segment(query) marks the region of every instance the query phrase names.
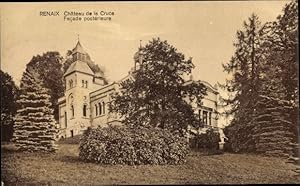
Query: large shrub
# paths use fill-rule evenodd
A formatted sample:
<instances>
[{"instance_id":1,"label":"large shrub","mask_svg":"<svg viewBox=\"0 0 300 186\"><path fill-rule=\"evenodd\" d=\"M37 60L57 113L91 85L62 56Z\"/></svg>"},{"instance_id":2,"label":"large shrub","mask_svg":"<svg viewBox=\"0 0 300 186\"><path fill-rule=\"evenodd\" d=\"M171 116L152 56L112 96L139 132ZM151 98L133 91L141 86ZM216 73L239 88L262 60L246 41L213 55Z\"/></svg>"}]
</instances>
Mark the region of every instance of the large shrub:
<instances>
[{"instance_id":1,"label":"large shrub","mask_svg":"<svg viewBox=\"0 0 300 186\"><path fill-rule=\"evenodd\" d=\"M174 134L167 130L152 128L129 128L122 126L111 126L106 128L87 129L82 136L80 142L80 151L79 155L80 159L90 162L95 162L105 164L126 164L130 165L153 164L180 164L185 162L188 152L188 144L186 138Z\"/></svg>"},{"instance_id":2,"label":"large shrub","mask_svg":"<svg viewBox=\"0 0 300 186\"><path fill-rule=\"evenodd\" d=\"M209 128L209 129L206 130L206 133L201 133L196 135L192 138L190 140L190 147L193 149L202 150L206 150L210 152L217 153L219 149L220 136L219 132L214 131L214 130Z\"/></svg>"}]
</instances>

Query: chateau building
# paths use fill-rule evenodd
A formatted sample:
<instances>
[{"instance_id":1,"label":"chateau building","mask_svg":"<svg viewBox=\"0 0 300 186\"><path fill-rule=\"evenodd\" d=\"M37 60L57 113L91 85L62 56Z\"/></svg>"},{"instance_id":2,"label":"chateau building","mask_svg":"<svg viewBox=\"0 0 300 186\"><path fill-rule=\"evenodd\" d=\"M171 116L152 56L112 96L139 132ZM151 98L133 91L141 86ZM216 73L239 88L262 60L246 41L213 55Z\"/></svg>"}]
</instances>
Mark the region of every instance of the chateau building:
<instances>
[{"instance_id":1,"label":"chateau building","mask_svg":"<svg viewBox=\"0 0 300 186\"><path fill-rule=\"evenodd\" d=\"M59 138L73 137L73 136L81 133L88 127L95 127L99 126L104 127L109 124L116 125L121 125L121 119L119 115L115 113L110 113L108 110L108 105L111 100L111 96L114 92L119 91L120 83L125 80L132 77L132 73L140 67L136 63L133 68L129 72L127 76L117 82L107 83L103 73L98 71L93 68L94 63L91 60L89 54L84 51L79 41L78 41L75 47L72 51L72 58L73 62L66 71L64 75L64 79L66 86L64 96L58 99L59 109L59 130L60 128ZM212 86L207 82L199 80L202 83L207 87L207 94L202 101L203 105L199 108L195 103L191 103L194 109L199 115L205 126L201 126L204 130L208 126L215 128L219 128L218 121L218 100L219 94L216 86ZM190 83L195 80L191 79L186 82L186 84Z\"/></svg>"}]
</instances>

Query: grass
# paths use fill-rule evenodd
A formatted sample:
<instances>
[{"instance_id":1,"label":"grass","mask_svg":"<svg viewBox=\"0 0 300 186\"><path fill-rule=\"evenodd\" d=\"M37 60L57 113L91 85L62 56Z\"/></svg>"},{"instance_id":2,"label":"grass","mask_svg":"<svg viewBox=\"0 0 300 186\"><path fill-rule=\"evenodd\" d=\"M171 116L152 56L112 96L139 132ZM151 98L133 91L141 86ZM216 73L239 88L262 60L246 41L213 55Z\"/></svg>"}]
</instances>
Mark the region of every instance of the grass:
<instances>
[{"instance_id":1,"label":"grass","mask_svg":"<svg viewBox=\"0 0 300 186\"><path fill-rule=\"evenodd\" d=\"M59 139L58 144L79 144L80 140L80 139L82 135L75 135L74 137L64 138Z\"/></svg>"},{"instance_id":2,"label":"grass","mask_svg":"<svg viewBox=\"0 0 300 186\"><path fill-rule=\"evenodd\" d=\"M148 165L138 166L124 166L118 165L114 166L86 163L79 160L78 155L78 145L59 143L59 151L55 154L38 154L21 152L17 152L12 145L6 144L1 146L1 180L7 185L22 185L26 183L34 183L37 185L80 185L143 184L236 184L259 183L300 183L300 178L295 176L292 170L295 165L286 164L284 159L258 156L259 155L239 154L231 154L227 153L219 155L205 155L199 152L192 152L189 156L186 164L177 166L172 165L162 166L152 166Z\"/></svg>"}]
</instances>

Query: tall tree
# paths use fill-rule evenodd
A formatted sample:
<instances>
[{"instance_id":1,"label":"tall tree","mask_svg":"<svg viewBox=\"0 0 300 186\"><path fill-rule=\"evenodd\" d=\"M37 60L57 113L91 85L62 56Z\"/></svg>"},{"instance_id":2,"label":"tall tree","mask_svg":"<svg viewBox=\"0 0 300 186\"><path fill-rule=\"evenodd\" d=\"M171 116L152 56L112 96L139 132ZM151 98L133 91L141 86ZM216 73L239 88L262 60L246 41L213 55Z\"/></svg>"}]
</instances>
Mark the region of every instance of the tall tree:
<instances>
[{"instance_id":1,"label":"tall tree","mask_svg":"<svg viewBox=\"0 0 300 186\"><path fill-rule=\"evenodd\" d=\"M20 150L29 151L38 151L53 152L56 150L55 139L57 131L50 100L49 91L43 84L39 74L38 69L28 66L25 71L21 80L20 91L20 95L17 101L17 113L15 118L14 133L14 141L16 145Z\"/></svg>"},{"instance_id":2,"label":"tall tree","mask_svg":"<svg viewBox=\"0 0 300 186\"><path fill-rule=\"evenodd\" d=\"M59 53L60 52L47 52L42 55L38 55L33 57L29 63L27 64L27 68L32 67L34 67L39 75L43 82L43 86L46 86L44 87L50 90L49 95L52 97L50 98L52 105L51 107L54 111L54 116L57 121L59 117L58 114L58 107L57 102L59 97L63 96L64 90L63 72L62 65L62 59L63 59Z\"/></svg>"},{"instance_id":3,"label":"tall tree","mask_svg":"<svg viewBox=\"0 0 300 186\"><path fill-rule=\"evenodd\" d=\"M1 90L0 88L1 96L1 103L0 101L1 109L1 141L8 141L12 138L13 130L13 123L14 123L13 119L15 115L16 111L16 100L18 92L18 89L15 84L12 78L9 74L4 72L1 69L0 72Z\"/></svg>"},{"instance_id":4,"label":"tall tree","mask_svg":"<svg viewBox=\"0 0 300 186\"><path fill-rule=\"evenodd\" d=\"M110 110L117 112L124 117L124 123L131 126L152 126L181 132L186 129L188 124L193 125L199 125L198 117L194 112L192 106L188 103L195 100L198 105L201 105L201 100L206 93L206 88L202 83L190 82L188 83L184 80L183 75L189 74L194 67L191 57L187 61L182 53L178 52L176 48L167 43L167 41L163 41L158 38L152 40L145 46L140 48L134 58L135 62L139 64L139 68L133 73L132 78L122 83L121 88L121 93L117 93L113 98L113 102L110 106Z\"/></svg>"},{"instance_id":5,"label":"tall tree","mask_svg":"<svg viewBox=\"0 0 300 186\"><path fill-rule=\"evenodd\" d=\"M273 21L274 26L273 30L274 38L269 40L272 44L271 52L273 57L274 63L278 66L278 70L280 81L284 89L283 95L284 95L283 99L289 102L291 106L290 109L286 110L290 115L290 120L294 125L293 129L295 134L295 140L296 142L299 135L299 84L299 51L298 44L299 46L298 33L298 1L293 1L287 4L283 9L283 15L279 15L274 23Z\"/></svg>"},{"instance_id":6,"label":"tall tree","mask_svg":"<svg viewBox=\"0 0 300 186\"><path fill-rule=\"evenodd\" d=\"M253 137L253 128L255 124L253 118L255 114L255 107L257 95L257 91L260 85L259 76L259 65L262 61L264 54L262 51L263 36L265 33L265 27L261 25L257 15L252 14L247 21L244 22L244 29L237 32L237 41L234 45L236 49L229 63L223 65L224 69L228 74L232 75L232 79L226 81L226 85L221 86L233 95L228 99L225 99L226 104L231 106L231 109L229 113L235 115L227 134L233 147L234 151L253 151L255 148L255 140Z\"/></svg>"},{"instance_id":7,"label":"tall tree","mask_svg":"<svg viewBox=\"0 0 300 186\"><path fill-rule=\"evenodd\" d=\"M298 22L297 15L298 5L296 1L292 1L283 8L283 15L278 16L276 21L266 23L260 30L257 35L259 42L254 42L255 46L247 42L244 48L250 47L249 52L255 51L250 49L256 46L256 63L249 68L251 75L248 81L250 89L246 91L251 94L244 93L235 94L249 100L250 104L245 108L251 112L245 112L241 106L241 99L237 99L237 107L233 104L235 100L230 102L235 109L235 117L232 123L226 130L227 135L230 139L231 148L235 151L240 151L244 149L248 151L263 153L268 155L277 156L290 156L293 152L293 147L297 141L299 131L298 114L299 116L298 79ZM240 86L234 86L233 82L237 82L238 85L242 85L242 79L238 79L234 76L233 80L229 81L229 86L223 86L231 91L236 89L238 93L242 90ZM238 65L234 67L233 62L224 67L229 72L235 74L234 70L238 69ZM250 139L251 145L243 142Z\"/></svg>"},{"instance_id":8,"label":"tall tree","mask_svg":"<svg viewBox=\"0 0 300 186\"><path fill-rule=\"evenodd\" d=\"M279 156L288 156L292 154L293 148L293 144L297 143L297 138L299 133L298 114L298 74L297 50L298 39L297 35L298 31L297 7L297 3L294 1L285 6L283 15L278 16L277 20L271 23L269 23L271 27L271 31L266 37L265 48L267 48L265 63L261 68L263 69L261 77L262 82L262 87L259 91L258 103L257 108L258 114L257 119L256 134L255 136L257 140L257 151Z\"/></svg>"}]
</instances>

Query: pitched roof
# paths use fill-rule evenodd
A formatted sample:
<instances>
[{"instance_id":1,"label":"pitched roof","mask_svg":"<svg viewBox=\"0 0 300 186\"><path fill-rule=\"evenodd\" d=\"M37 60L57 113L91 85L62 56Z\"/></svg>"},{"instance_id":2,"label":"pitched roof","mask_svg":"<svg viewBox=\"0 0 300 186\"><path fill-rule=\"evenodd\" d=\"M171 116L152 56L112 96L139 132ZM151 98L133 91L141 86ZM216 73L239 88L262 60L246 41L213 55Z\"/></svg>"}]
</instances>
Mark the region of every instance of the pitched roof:
<instances>
[{"instance_id":1,"label":"pitched roof","mask_svg":"<svg viewBox=\"0 0 300 186\"><path fill-rule=\"evenodd\" d=\"M76 53L79 52L77 53L87 54L83 49L83 48L80 43L79 41L78 41L75 47L72 51L72 54Z\"/></svg>"},{"instance_id":2,"label":"pitched roof","mask_svg":"<svg viewBox=\"0 0 300 186\"><path fill-rule=\"evenodd\" d=\"M80 61L76 61L72 63L67 70L64 75L65 76L71 73L77 71L75 72L80 72L92 75L94 75L94 74L90 67L89 67L87 63Z\"/></svg>"}]
</instances>

